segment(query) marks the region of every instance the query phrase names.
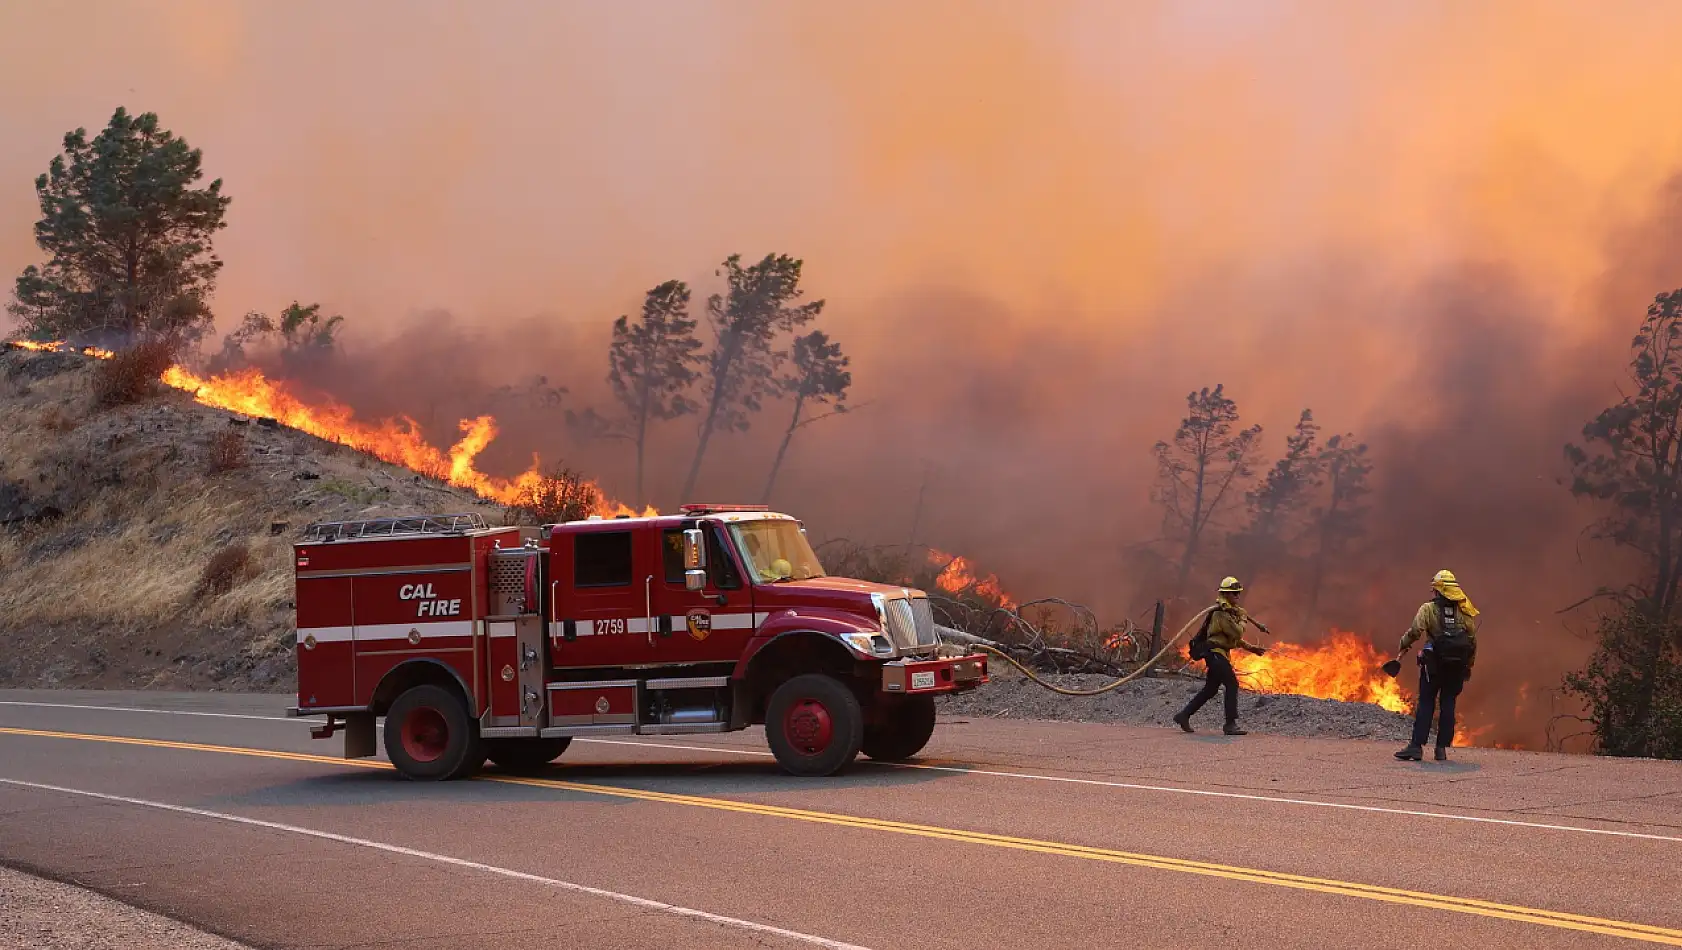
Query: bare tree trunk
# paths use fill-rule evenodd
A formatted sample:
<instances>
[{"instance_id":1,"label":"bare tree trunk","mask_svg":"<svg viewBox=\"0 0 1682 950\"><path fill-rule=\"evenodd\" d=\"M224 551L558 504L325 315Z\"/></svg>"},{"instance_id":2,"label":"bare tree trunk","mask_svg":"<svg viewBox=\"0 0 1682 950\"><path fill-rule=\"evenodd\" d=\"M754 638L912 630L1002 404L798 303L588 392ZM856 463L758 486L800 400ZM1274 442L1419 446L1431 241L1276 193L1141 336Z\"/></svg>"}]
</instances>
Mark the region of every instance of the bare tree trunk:
<instances>
[{"instance_id":1,"label":"bare tree trunk","mask_svg":"<svg viewBox=\"0 0 1682 950\"><path fill-rule=\"evenodd\" d=\"M639 417L636 439L636 468L635 503L637 511L641 512L646 506L645 486L644 479L645 468L644 464L648 409L646 400Z\"/></svg>"},{"instance_id":2,"label":"bare tree trunk","mask_svg":"<svg viewBox=\"0 0 1682 950\"><path fill-rule=\"evenodd\" d=\"M680 504L693 502L692 494L696 485L704 456L708 446L724 396L723 383L734 360L734 345L732 344L717 355L718 362L712 373L712 385L707 412L703 420L696 451L679 500Z\"/></svg>"},{"instance_id":3,"label":"bare tree trunk","mask_svg":"<svg viewBox=\"0 0 1682 950\"><path fill-rule=\"evenodd\" d=\"M801 412L803 405L804 397L797 397L791 419L783 437L769 474L762 498L761 504L769 504L774 484L794 433L798 427Z\"/></svg>"},{"instance_id":4,"label":"bare tree trunk","mask_svg":"<svg viewBox=\"0 0 1682 950\"><path fill-rule=\"evenodd\" d=\"M1196 488L1193 507L1188 523L1188 535L1179 570L1174 599L1181 601L1184 597L1190 574L1198 549L1201 534L1204 528L1203 506L1205 493L1205 483L1208 463L1207 454L1203 452L1197 460Z\"/></svg>"}]
</instances>

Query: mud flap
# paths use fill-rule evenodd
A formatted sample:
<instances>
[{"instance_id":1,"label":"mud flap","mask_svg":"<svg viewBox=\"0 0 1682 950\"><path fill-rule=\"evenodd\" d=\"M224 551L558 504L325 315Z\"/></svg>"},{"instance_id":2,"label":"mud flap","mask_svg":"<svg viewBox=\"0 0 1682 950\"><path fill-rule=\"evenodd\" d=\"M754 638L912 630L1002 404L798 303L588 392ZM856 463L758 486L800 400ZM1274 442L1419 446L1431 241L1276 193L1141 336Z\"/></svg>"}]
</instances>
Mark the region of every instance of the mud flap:
<instances>
[{"instance_id":1,"label":"mud flap","mask_svg":"<svg viewBox=\"0 0 1682 950\"><path fill-rule=\"evenodd\" d=\"M344 758L348 759L374 756L376 751L375 716L371 713L352 713L346 717L343 727L344 737Z\"/></svg>"}]
</instances>

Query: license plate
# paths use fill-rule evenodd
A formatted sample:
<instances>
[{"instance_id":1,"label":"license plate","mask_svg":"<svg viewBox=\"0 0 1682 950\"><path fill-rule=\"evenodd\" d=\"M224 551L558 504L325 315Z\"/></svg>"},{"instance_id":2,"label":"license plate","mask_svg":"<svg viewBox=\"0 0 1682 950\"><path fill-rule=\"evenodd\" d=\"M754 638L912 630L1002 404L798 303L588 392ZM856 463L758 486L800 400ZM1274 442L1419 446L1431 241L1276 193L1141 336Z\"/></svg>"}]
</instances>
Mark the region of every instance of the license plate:
<instances>
[{"instance_id":1,"label":"license plate","mask_svg":"<svg viewBox=\"0 0 1682 950\"><path fill-rule=\"evenodd\" d=\"M912 689L918 689L931 688L936 685L936 679L934 671L912 672Z\"/></svg>"}]
</instances>

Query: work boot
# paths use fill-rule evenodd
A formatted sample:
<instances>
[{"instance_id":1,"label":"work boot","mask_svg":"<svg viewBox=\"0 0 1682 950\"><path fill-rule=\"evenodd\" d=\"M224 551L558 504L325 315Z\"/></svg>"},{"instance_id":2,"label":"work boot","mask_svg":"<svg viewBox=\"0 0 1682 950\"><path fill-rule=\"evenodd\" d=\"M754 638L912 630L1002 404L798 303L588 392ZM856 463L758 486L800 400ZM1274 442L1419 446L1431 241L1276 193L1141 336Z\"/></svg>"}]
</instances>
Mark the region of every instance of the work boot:
<instances>
[{"instance_id":1,"label":"work boot","mask_svg":"<svg viewBox=\"0 0 1682 950\"><path fill-rule=\"evenodd\" d=\"M1236 722L1227 722L1224 726L1223 731L1226 735L1237 736L1247 735L1247 731L1239 728Z\"/></svg>"},{"instance_id":2,"label":"work boot","mask_svg":"<svg viewBox=\"0 0 1682 950\"><path fill-rule=\"evenodd\" d=\"M1179 726L1181 730L1187 733L1194 733L1195 731L1189 723L1189 715L1183 711L1172 717L1173 721Z\"/></svg>"},{"instance_id":3,"label":"work boot","mask_svg":"<svg viewBox=\"0 0 1682 950\"><path fill-rule=\"evenodd\" d=\"M1419 745L1410 745L1395 753L1395 757L1400 760L1407 761L1422 761L1422 749Z\"/></svg>"},{"instance_id":4,"label":"work boot","mask_svg":"<svg viewBox=\"0 0 1682 950\"><path fill-rule=\"evenodd\" d=\"M1448 757L1446 747L1440 745L1435 747L1434 758L1435 761L1447 761Z\"/></svg>"}]
</instances>

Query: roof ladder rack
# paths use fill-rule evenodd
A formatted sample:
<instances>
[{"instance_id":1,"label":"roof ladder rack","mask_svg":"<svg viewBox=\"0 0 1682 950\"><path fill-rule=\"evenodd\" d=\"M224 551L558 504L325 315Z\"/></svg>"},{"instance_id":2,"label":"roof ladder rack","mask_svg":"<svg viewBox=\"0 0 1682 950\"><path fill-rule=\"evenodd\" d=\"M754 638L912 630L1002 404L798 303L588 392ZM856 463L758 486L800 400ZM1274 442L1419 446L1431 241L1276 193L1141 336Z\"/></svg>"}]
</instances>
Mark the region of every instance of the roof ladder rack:
<instances>
[{"instance_id":1,"label":"roof ladder rack","mask_svg":"<svg viewBox=\"0 0 1682 950\"><path fill-rule=\"evenodd\" d=\"M460 535L472 530L487 529L489 525L481 514L475 513L391 517L334 522L320 522L309 525L303 530L303 541L324 542L355 539L431 535Z\"/></svg>"}]
</instances>

